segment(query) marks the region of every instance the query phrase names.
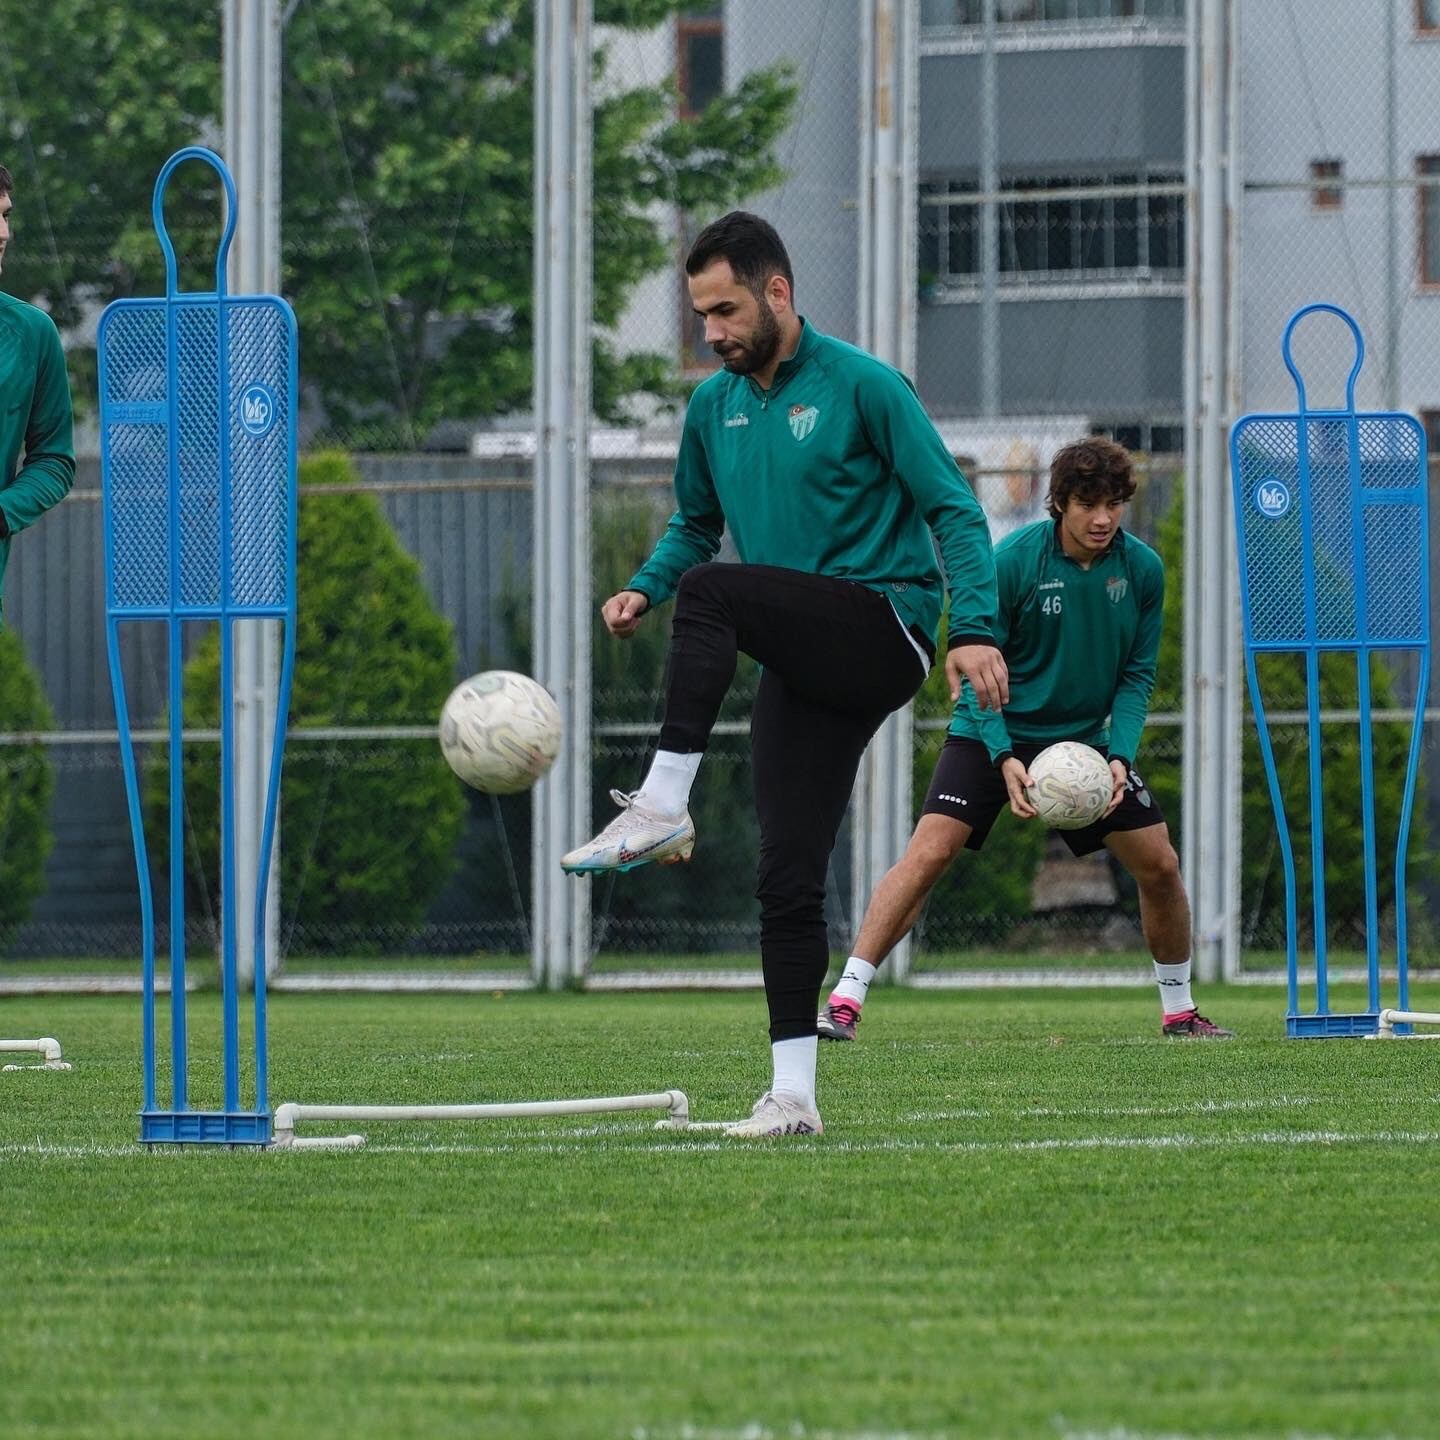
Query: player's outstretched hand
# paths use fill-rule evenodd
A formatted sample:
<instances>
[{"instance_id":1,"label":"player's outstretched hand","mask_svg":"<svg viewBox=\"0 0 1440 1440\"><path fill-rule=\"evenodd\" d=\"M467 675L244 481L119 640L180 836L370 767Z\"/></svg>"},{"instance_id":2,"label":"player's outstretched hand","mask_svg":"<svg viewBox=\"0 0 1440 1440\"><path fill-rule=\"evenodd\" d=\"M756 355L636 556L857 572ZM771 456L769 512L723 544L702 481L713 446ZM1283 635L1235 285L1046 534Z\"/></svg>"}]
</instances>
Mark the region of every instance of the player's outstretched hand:
<instances>
[{"instance_id":1,"label":"player's outstretched hand","mask_svg":"<svg viewBox=\"0 0 1440 1440\"><path fill-rule=\"evenodd\" d=\"M1038 812L1025 795L1033 781L1026 767L1012 755L1002 763L1001 772L1006 784L1011 812L1018 818L1023 820L1037 817Z\"/></svg>"},{"instance_id":2,"label":"player's outstretched hand","mask_svg":"<svg viewBox=\"0 0 1440 1440\"><path fill-rule=\"evenodd\" d=\"M1128 782L1129 773L1126 764L1119 760L1110 760L1110 769L1112 776L1112 798L1102 814L1101 819L1109 816L1119 805L1123 799Z\"/></svg>"},{"instance_id":3,"label":"player's outstretched hand","mask_svg":"<svg viewBox=\"0 0 1440 1440\"><path fill-rule=\"evenodd\" d=\"M607 600L602 607L602 618L611 635L621 638L627 638L634 634L649 606L649 599L644 593L633 590L622 590Z\"/></svg>"},{"instance_id":4,"label":"player's outstretched hand","mask_svg":"<svg viewBox=\"0 0 1440 1440\"><path fill-rule=\"evenodd\" d=\"M950 649L946 658L946 669L952 702L959 700L962 677L969 680L980 708L997 711L1009 702L1008 670L1001 651L991 644L962 644Z\"/></svg>"}]
</instances>

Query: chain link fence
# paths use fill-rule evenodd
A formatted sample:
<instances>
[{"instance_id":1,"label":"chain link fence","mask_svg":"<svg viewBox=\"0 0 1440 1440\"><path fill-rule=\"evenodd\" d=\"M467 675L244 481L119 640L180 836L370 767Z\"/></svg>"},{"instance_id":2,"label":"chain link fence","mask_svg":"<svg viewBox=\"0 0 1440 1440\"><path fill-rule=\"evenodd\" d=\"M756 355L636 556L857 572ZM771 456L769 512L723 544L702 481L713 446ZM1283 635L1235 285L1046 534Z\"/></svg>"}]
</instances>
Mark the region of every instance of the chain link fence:
<instances>
[{"instance_id":1,"label":"chain link fence","mask_svg":"<svg viewBox=\"0 0 1440 1440\"><path fill-rule=\"evenodd\" d=\"M1139 492L1126 526L1154 545L1179 493L1183 448L1185 25L1182 5L1148 0L1006 0L993 4L925 0L920 41L917 380L922 396L977 489L997 539L1043 515L1049 458L1061 444L1088 433L1107 433L1136 452ZM982 853L963 856L938 887L916 933L913 966L921 976L945 977L967 970L1103 970L1145 977L1134 890L1105 854L1076 861L1055 837L1001 817ZM1165 550L1169 575L1167 643L1139 766L1165 807L1177 839L1180 750L1180 531L1172 525ZM949 718L945 689L932 680L917 708L917 804Z\"/></svg>"},{"instance_id":2,"label":"chain link fence","mask_svg":"<svg viewBox=\"0 0 1440 1440\"><path fill-rule=\"evenodd\" d=\"M301 646L282 812L281 931L286 969L529 971L529 798L474 796L451 782L432 739L447 688L473 670L530 663L533 29L530 4L416 2L401 25L349 0L293 0L284 7L283 288L299 312L303 373ZM1186 13L1178 0L921 0L918 75L917 387L1001 536L1041 515L1050 454L1069 438L1106 432L1138 452L1141 486L1128 524L1164 554L1171 574L1161 675L1139 764L1180 835ZM137 967L139 911L105 655L94 402L94 322L106 301L162 284L149 218L150 185L169 152L221 136L220 7L191 1L154 14L125 11L103 37L68 3L37 12L0 0L0 30L27 35L27 64L0 57L0 160L16 173L16 207L4 287L49 309L65 331L84 455L73 497L14 544L5 619L38 680L47 714L14 700L0 675L0 766L30 807L0 804L0 975ZM623 585L664 526L684 398L715 365L688 305L680 261L701 225L738 204L770 217L792 249L800 312L825 333L855 339L860 248L860 0L616 4L596 3L593 527L596 598ZM1357 400L1418 414L1436 442L1440 392L1430 393L1440 292L1440 127L1440 16L1428 2L1286 4L1238 6L1241 181L1237 236L1243 410L1294 406L1277 344L1287 316L1306 299L1334 299L1357 315L1370 349ZM978 969L1146 971L1133 889L1105 858L1076 863L1044 834L1002 821L981 857L966 856L940 887L916 934L916 972L939 979ZM696 788L696 863L595 884L592 972L758 969L748 715L756 674L743 664ZM642 777L657 734L669 620L665 613L626 646L595 630L593 802L597 820ZM1284 935L1273 830L1255 756L1246 755L1244 846L1246 966L1273 969ZM206 633L188 633L187 770L200 830L215 746ZM199 286L213 245L215 195L178 177L170 226ZM139 635L126 647L133 723L148 736L164 724L164 647ZM214 948L216 856L202 837L187 856L192 949ZM1416 915L1431 908L1430 836L1440 824L1431 725L1413 876ZM922 796L949 710L935 676L916 704L915 800ZM848 828L835 855L828 909L837 954L853 939ZM1391 710L1408 705L1414 675L1387 667ZM143 745L147 788L164 772L163 744ZM1291 726L1285 765L1299 764L1304 729ZM1331 912L1353 942L1358 903Z\"/></svg>"},{"instance_id":3,"label":"chain link fence","mask_svg":"<svg viewBox=\"0 0 1440 1440\"><path fill-rule=\"evenodd\" d=\"M1364 337L1365 358L1353 391L1358 410L1408 412L1425 426L1435 494L1440 384L1433 362L1440 337L1440 190L1432 187L1440 173L1440 8L1424 0L1392 0L1369 6L1285 2L1237 7L1238 157L1236 267L1239 318L1238 381L1241 413L1296 411L1297 389L1281 357L1281 340L1292 313L1313 300L1335 303L1353 315ZM1330 945L1341 956L1364 957L1365 927L1359 822L1360 756L1355 665L1349 661L1321 668ZM1417 677L1413 656L1380 655L1373 669L1381 941L1393 948L1395 852L1399 799ZM1284 946L1281 867L1253 735L1246 733L1242 942L1247 965L1265 966ZM1408 876L1411 962L1433 963L1436 952L1435 846L1440 833L1440 712L1432 683ZM1306 869L1309 744L1295 677L1277 660L1262 677L1271 707L1295 717L1272 732L1302 869ZM1348 331L1335 319L1317 315L1297 326L1291 349L1312 409L1345 405L1345 381L1357 357ZM1300 923L1303 944L1313 926L1302 872Z\"/></svg>"}]
</instances>

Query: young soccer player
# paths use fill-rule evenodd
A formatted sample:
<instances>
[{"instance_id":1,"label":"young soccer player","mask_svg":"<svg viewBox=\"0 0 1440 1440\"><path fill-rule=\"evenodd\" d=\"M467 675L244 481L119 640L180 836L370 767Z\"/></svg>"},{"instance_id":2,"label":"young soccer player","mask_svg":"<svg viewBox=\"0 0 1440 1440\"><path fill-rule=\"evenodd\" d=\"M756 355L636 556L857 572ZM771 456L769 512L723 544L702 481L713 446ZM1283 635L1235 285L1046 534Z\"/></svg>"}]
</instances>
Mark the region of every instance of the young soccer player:
<instances>
[{"instance_id":1,"label":"young soccer player","mask_svg":"<svg viewBox=\"0 0 1440 1440\"><path fill-rule=\"evenodd\" d=\"M57 328L46 312L0 292L0 583L4 577L12 538L35 522L69 493L75 472L71 401L65 361ZM0 267L9 242L14 183L10 171L0 165Z\"/></svg>"},{"instance_id":2,"label":"young soccer player","mask_svg":"<svg viewBox=\"0 0 1440 1440\"><path fill-rule=\"evenodd\" d=\"M1083 741L1108 754L1114 789L1107 811L1089 828L1058 833L1076 856L1108 848L1138 883L1142 931L1153 958L1165 1036L1220 1039L1232 1035L1200 1014L1191 993L1190 908L1164 818L1134 763L1155 677L1164 595L1163 564L1155 551L1121 529L1121 518L1135 488L1131 455L1109 439L1093 437L1066 445L1051 460L1048 516L1007 536L996 548L999 613L997 636L1009 668L1010 700L1003 714L980 708L967 688L960 697L916 827L903 858L883 878L870 901L851 956L818 1021L822 1037L853 1041L869 983L891 949L912 928L931 890L963 848L979 850L1005 804L1020 821L1032 821L1037 813L1027 800L1028 764L1044 747L1061 740Z\"/></svg>"}]
</instances>

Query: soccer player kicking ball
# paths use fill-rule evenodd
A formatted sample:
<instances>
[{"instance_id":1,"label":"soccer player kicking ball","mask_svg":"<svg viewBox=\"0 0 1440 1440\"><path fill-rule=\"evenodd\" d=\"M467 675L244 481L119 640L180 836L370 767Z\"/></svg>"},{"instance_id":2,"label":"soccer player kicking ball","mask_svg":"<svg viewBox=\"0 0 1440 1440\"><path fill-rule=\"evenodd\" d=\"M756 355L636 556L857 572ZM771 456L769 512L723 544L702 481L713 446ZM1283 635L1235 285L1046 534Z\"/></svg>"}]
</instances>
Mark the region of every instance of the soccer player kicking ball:
<instances>
[{"instance_id":1,"label":"soccer player kicking ball","mask_svg":"<svg viewBox=\"0 0 1440 1440\"><path fill-rule=\"evenodd\" d=\"M980 849L1003 806L1023 821L1038 814L1026 797L1029 764L1044 747L1061 740L1081 741L1109 754L1114 794L1100 819L1086 828L1059 833L1077 857L1107 847L1138 883L1142 930L1154 963L1166 1037L1223 1038L1232 1036L1200 1014L1191 994L1191 916L1176 854L1158 806L1133 764L1154 683L1162 620L1164 573L1159 555L1122 529L1119 522L1135 488L1130 453L1109 439L1089 438L1062 447L1050 463L1049 517L1010 534L996 548L999 613L997 635L1009 669L1010 700L1004 712L979 709L968 687L960 697L916 827L903 858L882 879L869 903L852 955L817 1024L822 1037L853 1041L869 983L885 957L914 924L930 892L962 848Z\"/></svg>"},{"instance_id":2,"label":"soccer player kicking ball","mask_svg":"<svg viewBox=\"0 0 1440 1440\"><path fill-rule=\"evenodd\" d=\"M912 699L933 661L943 589L934 543L943 555L950 596L951 636L946 666L954 696L967 678L980 707L1006 702L1005 665L993 638L994 560L983 512L905 378L873 356L818 332L794 310L791 264L778 234L760 217L736 211L702 230L686 260L689 297L724 368L697 388L688 405L675 473L677 510L647 563L601 610L611 635L629 637L650 609L675 596L668 680L658 751L639 792L613 793L622 810L600 833L562 858L565 870L582 874L688 859L696 840L687 799L741 651L764 667L751 716L752 774L761 836L757 892L773 1066L771 1087L730 1134L739 1139L820 1133L815 1093L817 1010L829 958L823 908L829 859L865 746L887 715ZM742 563L711 563L728 525Z\"/></svg>"}]
</instances>

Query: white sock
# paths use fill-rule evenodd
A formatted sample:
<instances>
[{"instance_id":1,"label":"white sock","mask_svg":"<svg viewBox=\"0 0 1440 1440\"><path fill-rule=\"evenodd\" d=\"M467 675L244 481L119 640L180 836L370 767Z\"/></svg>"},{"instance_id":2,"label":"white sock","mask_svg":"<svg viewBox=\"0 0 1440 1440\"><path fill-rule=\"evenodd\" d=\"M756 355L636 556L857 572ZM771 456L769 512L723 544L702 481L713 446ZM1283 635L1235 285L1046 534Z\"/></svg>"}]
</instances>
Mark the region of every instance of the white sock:
<instances>
[{"instance_id":1,"label":"white sock","mask_svg":"<svg viewBox=\"0 0 1440 1440\"><path fill-rule=\"evenodd\" d=\"M646 808L667 816L678 816L687 809L691 789L704 752L681 753L658 750L638 795Z\"/></svg>"},{"instance_id":2,"label":"white sock","mask_svg":"<svg viewBox=\"0 0 1440 1440\"><path fill-rule=\"evenodd\" d=\"M831 993L830 1000L842 999L851 1003L857 1010L863 1006L869 986L879 967L852 955L848 959L841 978Z\"/></svg>"},{"instance_id":3,"label":"white sock","mask_svg":"<svg viewBox=\"0 0 1440 1440\"><path fill-rule=\"evenodd\" d=\"M818 1034L772 1042L773 1072L772 1092L780 1092L799 1099L814 1109Z\"/></svg>"},{"instance_id":4,"label":"white sock","mask_svg":"<svg viewBox=\"0 0 1440 1440\"><path fill-rule=\"evenodd\" d=\"M1165 964L1154 962L1154 970L1159 988L1163 1015L1168 1016L1182 1014L1196 1008L1191 995L1191 961L1187 959L1177 964Z\"/></svg>"}]
</instances>

